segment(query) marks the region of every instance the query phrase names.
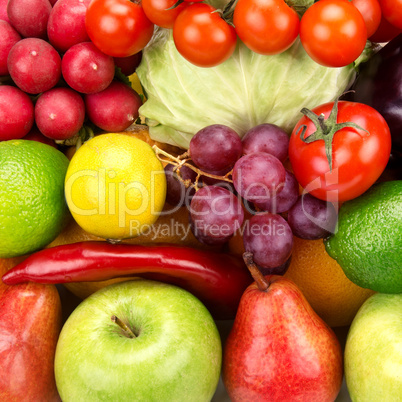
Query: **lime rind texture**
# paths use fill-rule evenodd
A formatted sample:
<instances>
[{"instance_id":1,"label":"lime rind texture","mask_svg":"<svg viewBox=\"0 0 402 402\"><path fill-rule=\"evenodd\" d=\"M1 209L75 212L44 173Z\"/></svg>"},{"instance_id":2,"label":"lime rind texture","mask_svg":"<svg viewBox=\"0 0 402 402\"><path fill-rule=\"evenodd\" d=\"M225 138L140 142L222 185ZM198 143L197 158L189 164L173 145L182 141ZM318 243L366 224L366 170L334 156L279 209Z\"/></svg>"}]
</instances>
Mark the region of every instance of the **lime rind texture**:
<instances>
[{"instance_id":1,"label":"lime rind texture","mask_svg":"<svg viewBox=\"0 0 402 402\"><path fill-rule=\"evenodd\" d=\"M336 232L325 241L326 249L329 255L339 263L348 278L359 286L383 293L402 293L402 181L391 181L374 185L365 193L361 196L344 203L340 208Z\"/></svg>"},{"instance_id":2,"label":"lime rind texture","mask_svg":"<svg viewBox=\"0 0 402 402\"><path fill-rule=\"evenodd\" d=\"M0 143L0 258L8 258L28 254L44 247L52 241L62 230L69 216L68 210L64 195L64 179L69 162L66 156L54 147L34 141L22 140L13 140Z\"/></svg>"}]
</instances>

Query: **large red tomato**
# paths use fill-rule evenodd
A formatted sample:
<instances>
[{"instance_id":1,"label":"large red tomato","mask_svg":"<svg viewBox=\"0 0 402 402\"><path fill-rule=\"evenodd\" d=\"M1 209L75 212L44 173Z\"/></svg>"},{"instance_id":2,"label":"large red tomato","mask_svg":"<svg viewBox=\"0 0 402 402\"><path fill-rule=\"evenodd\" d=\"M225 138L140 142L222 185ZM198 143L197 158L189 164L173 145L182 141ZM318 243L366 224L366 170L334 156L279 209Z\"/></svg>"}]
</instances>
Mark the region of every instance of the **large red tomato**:
<instances>
[{"instance_id":1,"label":"large red tomato","mask_svg":"<svg viewBox=\"0 0 402 402\"><path fill-rule=\"evenodd\" d=\"M233 53L236 46L237 36L234 28L223 19L220 12L209 4L203 3L193 3L184 9L177 17L174 23L173 30L173 36L174 42L179 53L188 61L200 67L213 67L227 60Z\"/></svg>"},{"instance_id":2,"label":"large red tomato","mask_svg":"<svg viewBox=\"0 0 402 402\"><path fill-rule=\"evenodd\" d=\"M375 33L379 26L381 19L381 9L378 0L352 0L352 4L357 8L362 15L366 25L367 33L368 38Z\"/></svg>"},{"instance_id":3,"label":"large red tomato","mask_svg":"<svg viewBox=\"0 0 402 402\"><path fill-rule=\"evenodd\" d=\"M317 198L333 202L341 202L355 198L367 190L379 177L384 170L390 157L391 145L391 139L389 127L382 115L370 106L355 102L340 101L327 103L319 106L310 111L303 109L303 113L307 113L297 123L290 137L289 150L289 158L296 178L303 188Z\"/></svg>"},{"instance_id":4,"label":"large red tomato","mask_svg":"<svg viewBox=\"0 0 402 402\"><path fill-rule=\"evenodd\" d=\"M385 19L397 28L402 29L402 0L380 0L380 4L382 13Z\"/></svg>"},{"instance_id":5,"label":"large red tomato","mask_svg":"<svg viewBox=\"0 0 402 402\"><path fill-rule=\"evenodd\" d=\"M300 39L303 46L310 57L318 63L330 67L341 67L350 64L358 58L364 49L367 38L367 30L365 22L362 15L354 5L348 1L342 0L320 0L308 8L301 18L300 27Z\"/></svg>"},{"instance_id":6,"label":"large red tomato","mask_svg":"<svg viewBox=\"0 0 402 402\"><path fill-rule=\"evenodd\" d=\"M233 17L233 21L237 33L241 40L252 50L257 53L268 55L278 54L289 48L295 41L299 33L299 27L300 23L298 14L282 0L238 0L235 7Z\"/></svg>"},{"instance_id":7,"label":"large red tomato","mask_svg":"<svg viewBox=\"0 0 402 402\"><path fill-rule=\"evenodd\" d=\"M93 43L103 52L108 55L115 57L128 57L142 50L152 37L154 29L154 25L146 16L140 3L134 2L127 0L92 0L89 5L87 10L85 23L88 35Z\"/></svg>"}]
</instances>

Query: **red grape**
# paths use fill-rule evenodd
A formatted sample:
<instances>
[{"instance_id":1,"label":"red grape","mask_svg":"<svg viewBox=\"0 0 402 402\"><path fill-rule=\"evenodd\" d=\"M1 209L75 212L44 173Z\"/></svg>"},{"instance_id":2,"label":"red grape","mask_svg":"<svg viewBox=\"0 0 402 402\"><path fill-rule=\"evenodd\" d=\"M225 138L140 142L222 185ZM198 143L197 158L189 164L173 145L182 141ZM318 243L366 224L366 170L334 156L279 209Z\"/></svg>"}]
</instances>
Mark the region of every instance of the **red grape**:
<instances>
[{"instance_id":1,"label":"red grape","mask_svg":"<svg viewBox=\"0 0 402 402\"><path fill-rule=\"evenodd\" d=\"M244 211L240 201L231 191L219 186L204 186L198 190L192 198L190 206L190 214L193 232L195 237L202 242L209 244L217 244L224 243L232 237L236 230L240 229L244 219Z\"/></svg>"},{"instance_id":2,"label":"red grape","mask_svg":"<svg viewBox=\"0 0 402 402\"><path fill-rule=\"evenodd\" d=\"M236 163L233 169L232 177L234 186L237 192L245 199L251 202L258 203L264 202L280 193L285 185L286 173L284 166L276 157L270 154L261 152L254 153L242 156Z\"/></svg>"},{"instance_id":3,"label":"red grape","mask_svg":"<svg viewBox=\"0 0 402 402\"><path fill-rule=\"evenodd\" d=\"M198 131L191 139L189 147L189 152L194 164L202 170L209 173L214 172L226 173L233 167L235 163L240 157L242 153L242 144L239 136L232 128L219 124L213 124Z\"/></svg>"},{"instance_id":4,"label":"red grape","mask_svg":"<svg viewBox=\"0 0 402 402\"><path fill-rule=\"evenodd\" d=\"M296 179L294 174L287 170L286 171L286 177L284 186L281 192L279 192L276 196L272 197L264 202L255 202L256 206L263 211L267 211L273 213L282 213L287 211L295 204L298 199L299 193L299 184Z\"/></svg>"},{"instance_id":5,"label":"red grape","mask_svg":"<svg viewBox=\"0 0 402 402\"><path fill-rule=\"evenodd\" d=\"M272 268L267 268L259 267L260 270L263 275L284 275L287 271L289 267L291 262L292 256L291 256L286 260L287 261L279 266Z\"/></svg>"},{"instance_id":6,"label":"red grape","mask_svg":"<svg viewBox=\"0 0 402 402\"><path fill-rule=\"evenodd\" d=\"M260 267L265 268L275 268L285 264L291 255L293 244L293 236L292 231L285 219L279 215L265 212L259 213L250 218L244 228L243 239L245 250L252 253L254 262Z\"/></svg>"},{"instance_id":7,"label":"red grape","mask_svg":"<svg viewBox=\"0 0 402 402\"><path fill-rule=\"evenodd\" d=\"M333 204L316 198L310 194L307 193L299 197L297 201L288 212L288 222L295 236L305 239L314 240L326 237L335 230L337 219L337 213Z\"/></svg>"},{"instance_id":8,"label":"red grape","mask_svg":"<svg viewBox=\"0 0 402 402\"><path fill-rule=\"evenodd\" d=\"M257 152L265 152L274 155L282 162L284 162L288 156L289 138L288 134L282 129L276 125L267 123L264 123L256 126L247 131L243 137L242 142L244 154L249 154Z\"/></svg>"},{"instance_id":9,"label":"red grape","mask_svg":"<svg viewBox=\"0 0 402 402\"><path fill-rule=\"evenodd\" d=\"M195 192L194 187L191 186L187 187L184 184L178 177L178 175L174 169L177 167L172 164L167 164L164 169L166 177L167 188L166 201L170 204L174 206L178 206L189 205L191 199ZM182 166L180 169L180 175L183 180L189 180L192 184L196 178L197 174L190 168L186 166Z\"/></svg>"}]
</instances>

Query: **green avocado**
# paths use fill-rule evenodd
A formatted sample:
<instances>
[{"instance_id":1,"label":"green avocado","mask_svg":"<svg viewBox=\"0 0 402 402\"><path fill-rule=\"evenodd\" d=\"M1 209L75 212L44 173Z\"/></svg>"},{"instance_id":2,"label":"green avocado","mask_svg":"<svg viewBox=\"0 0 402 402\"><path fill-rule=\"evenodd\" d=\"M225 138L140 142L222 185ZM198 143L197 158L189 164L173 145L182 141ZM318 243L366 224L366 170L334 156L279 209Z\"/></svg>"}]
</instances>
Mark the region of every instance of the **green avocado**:
<instances>
[{"instance_id":1,"label":"green avocado","mask_svg":"<svg viewBox=\"0 0 402 402\"><path fill-rule=\"evenodd\" d=\"M340 207L336 232L324 241L327 253L338 262L347 277L357 285L382 293L402 293L402 180L374 184L370 189L360 196L352 200L346 202Z\"/></svg>"}]
</instances>

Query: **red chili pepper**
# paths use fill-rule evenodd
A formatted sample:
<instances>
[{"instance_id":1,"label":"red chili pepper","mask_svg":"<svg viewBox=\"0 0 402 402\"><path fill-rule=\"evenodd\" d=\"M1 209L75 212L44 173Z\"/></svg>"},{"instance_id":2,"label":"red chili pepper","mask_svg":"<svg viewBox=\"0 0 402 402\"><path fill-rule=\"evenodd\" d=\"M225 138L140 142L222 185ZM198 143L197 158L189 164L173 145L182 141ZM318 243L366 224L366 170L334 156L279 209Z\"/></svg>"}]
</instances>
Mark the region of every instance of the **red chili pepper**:
<instances>
[{"instance_id":1,"label":"red chili pepper","mask_svg":"<svg viewBox=\"0 0 402 402\"><path fill-rule=\"evenodd\" d=\"M101 281L119 277L134 276L161 281L179 286L192 293L202 301L216 319L234 319L237 307L244 290L253 281L243 261L239 258L229 254L195 249L188 247L167 244L159 245L146 245L112 244L105 242L87 241L53 247L36 252L3 275L2 279L5 284L12 285L30 281L45 284L54 284L91 281Z\"/></svg>"}]
</instances>

